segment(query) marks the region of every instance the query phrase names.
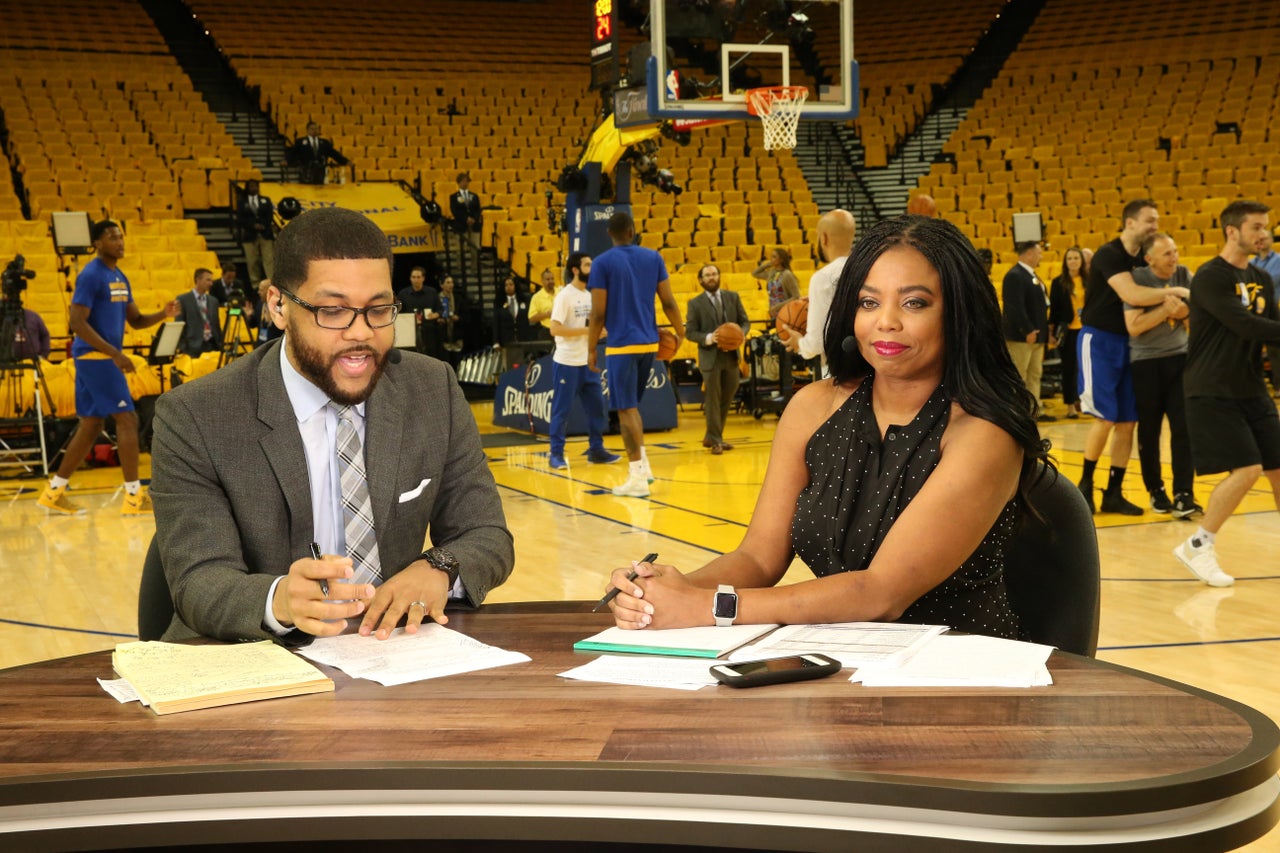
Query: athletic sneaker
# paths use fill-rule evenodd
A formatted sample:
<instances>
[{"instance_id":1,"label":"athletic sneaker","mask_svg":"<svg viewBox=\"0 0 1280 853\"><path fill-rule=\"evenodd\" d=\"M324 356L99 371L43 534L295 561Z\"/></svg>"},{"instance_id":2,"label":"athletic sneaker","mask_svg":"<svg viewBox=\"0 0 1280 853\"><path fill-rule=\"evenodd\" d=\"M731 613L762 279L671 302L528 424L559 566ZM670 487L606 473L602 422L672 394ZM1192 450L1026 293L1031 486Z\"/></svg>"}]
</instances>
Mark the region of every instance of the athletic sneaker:
<instances>
[{"instance_id":1,"label":"athletic sneaker","mask_svg":"<svg viewBox=\"0 0 1280 853\"><path fill-rule=\"evenodd\" d=\"M1172 550L1173 554L1195 575L1206 584L1215 587L1227 587L1233 585L1235 579L1223 571L1218 563L1213 543L1205 543L1201 548L1194 548L1188 539Z\"/></svg>"},{"instance_id":2,"label":"athletic sneaker","mask_svg":"<svg viewBox=\"0 0 1280 853\"><path fill-rule=\"evenodd\" d=\"M549 464L551 468L559 470L568 468L568 464L563 455L551 454L549 456Z\"/></svg>"},{"instance_id":3,"label":"athletic sneaker","mask_svg":"<svg viewBox=\"0 0 1280 853\"><path fill-rule=\"evenodd\" d=\"M612 493L616 496L646 497L650 495L649 484L643 474L636 476L630 476L626 482L619 486L612 489Z\"/></svg>"},{"instance_id":4,"label":"athletic sneaker","mask_svg":"<svg viewBox=\"0 0 1280 853\"><path fill-rule=\"evenodd\" d=\"M651 484L655 482L655 478L650 467L648 460L646 458L643 463L644 467L644 475L647 483Z\"/></svg>"},{"instance_id":5,"label":"athletic sneaker","mask_svg":"<svg viewBox=\"0 0 1280 853\"><path fill-rule=\"evenodd\" d=\"M1197 513L1202 515L1204 511L1202 507L1195 501L1191 493L1184 492L1175 494L1172 509L1172 514L1174 518L1181 519L1186 519Z\"/></svg>"},{"instance_id":6,"label":"athletic sneaker","mask_svg":"<svg viewBox=\"0 0 1280 853\"><path fill-rule=\"evenodd\" d=\"M600 449L589 449L584 453L588 457L588 461L594 464L610 464L619 461L621 456L613 453L602 448Z\"/></svg>"},{"instance_id":7,"label":"athletic sneaker","mask_svg":"<svg viewBox=\"0 0 1280 853\"><path fill-rule=\"evenodd\" d=\"M125 494L122 506L122 515L147 515L153 513L152 502L149 495L149 492L144 489L140 489L136 495Z\"/></svg>"},{"instance_id":8,"label":"athletic sneaker","mask_svg":"<svg viewBox=\"0 0 1280 853\"><path fill-rule=\"evenodd\" d=\"M1100 507L1102 513L1112 513L1138 517L1144 513L1143 509L1124 498L1123 494L1118 491L1104 491Z\"/></svg>"},{"instance_id":9,"label":"athletic sneaker","mask_svg":"<svg viewBox=\"0 0 1280 853\"><path fill-rule=\"evenodd\" d=\"M44 491L38 500L38 505L57 513L72 515L85 513L85 509L70 501L66 495L66 485L55 489L50 484Z\"/></svg>"},{"instance_id":10,"label":"athletic sneaker","mask_svg":"<svg viewBox=\"0 0 1280 853\"><path fill-rule=\"evenodd\" d=\"M1093 496L1094 487L1091 481L1077 483L1077 485L1085 500L1091 514L1096 514L1096 510Z\"/></svg>"},{"instance_id":11,"label":"athletic sneaker","mask_svg":"<svg viewBox=\"0 0 1280 853\"><path fill-rule=\"evenodd\" d=\"M1160 488L1151 492L1150 497L1151 508L1155 513L1162 514L1166 514L1171 512L1173 505L1164 489Z\"/></svg>"}]
</instances>

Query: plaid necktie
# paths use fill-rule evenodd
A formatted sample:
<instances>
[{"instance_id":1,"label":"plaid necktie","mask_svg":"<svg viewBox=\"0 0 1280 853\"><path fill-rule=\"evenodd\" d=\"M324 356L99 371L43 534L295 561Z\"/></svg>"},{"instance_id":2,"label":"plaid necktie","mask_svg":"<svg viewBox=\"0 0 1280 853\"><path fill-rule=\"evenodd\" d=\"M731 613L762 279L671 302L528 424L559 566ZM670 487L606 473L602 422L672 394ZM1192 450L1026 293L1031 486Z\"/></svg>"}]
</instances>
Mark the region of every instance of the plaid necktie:
<instances>
[{"instance_id":1,"label":"plaid necktie","mask_svg":"<svg viewBox=\"0 0 1280 853\"><path fill-rule=\"evenodd\" d=\"M338 417L337 436L337 450L345 526L345 538L348 556L353 560L355 572L350 582L380 584L382 580L370 495L368 490L362 446L351 416L351 407L330 403Z\"/></svg>"}]
</instances>

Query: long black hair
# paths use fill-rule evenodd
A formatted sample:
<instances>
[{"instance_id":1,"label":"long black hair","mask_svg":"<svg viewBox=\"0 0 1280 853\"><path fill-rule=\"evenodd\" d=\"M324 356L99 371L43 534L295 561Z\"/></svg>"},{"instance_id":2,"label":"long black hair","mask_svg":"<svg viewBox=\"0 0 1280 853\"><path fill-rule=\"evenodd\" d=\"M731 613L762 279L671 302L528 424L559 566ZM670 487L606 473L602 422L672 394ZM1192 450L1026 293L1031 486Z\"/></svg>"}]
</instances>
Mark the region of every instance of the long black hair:
<instances>
[{"instance_id":1,"label":"long black hair","mask_svg":"<svg viewBox=\"0 0 1280 853\"><path fill-rule=\"evenodd\" d=\"M874 373L853 337L853 326L863 286L873 265L889 249L908 246L923 255L939 274L942 290L944 341L943 384L950 397L972 415L992 423L1009 433L1023 450L1024 456L1018 491L1023 498L1048 456L1049 443L1040 437L1035 417L1039 403L1025 386L1012 361L1004 341L1001 313L995 290L973 246L955 226L945 220L907 214L877 223L866 231L856 243L842 271L824 331L824 346L830 373L836 383L845 383Z\"/></svg>"}]
</instances>

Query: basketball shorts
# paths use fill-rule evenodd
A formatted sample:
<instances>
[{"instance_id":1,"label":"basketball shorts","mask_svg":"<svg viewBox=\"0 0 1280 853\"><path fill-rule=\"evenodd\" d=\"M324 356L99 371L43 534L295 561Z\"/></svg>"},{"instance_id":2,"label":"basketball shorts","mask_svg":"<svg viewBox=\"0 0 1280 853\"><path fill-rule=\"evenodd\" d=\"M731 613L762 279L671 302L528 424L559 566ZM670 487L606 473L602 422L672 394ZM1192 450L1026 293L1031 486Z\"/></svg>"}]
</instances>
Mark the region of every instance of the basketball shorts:
<instances>
[{"instance_id":1,"label":"basketball shorts","mask_svg":"<svg viewBox=\"0 0 1280 853\"><path fill-rule=\"evenodd\" d=\"M1272 401L1266 395L1249 398L1189 397L1186 401L1186 417L1191 446L1193 465L1198 476L1224 472L1259 464L1267 471L1280 469L1280 418Z\"/></svg>"},{"instance_id":2,"label":"basketball shorts","mask_svg":"<svg viewBox=\"0 0 1280 853\"><path fill-rule=\"evenodd\" d=\"M1078 372L1081 408L1085 412L1106 421L1117 423L1129 423L1138 421L1136 400L1133 388L1129 341L1129 336L1110 333L1086 326L1081 329L1077 338Z\"/></svg>"},{"instance_id":3,"label":"basketball shorts","mask_svg":"<svg viewBox=\"0 0 1280 853\"><path fill-rule=\"evenodd\" d=\"M610 407L615 410L638 408L652 370L655 353L646 353L606 354L606 364Z\"/></svg>"},{"instance_id":4,"label":"basketball shorts","mask_svg":"<svg viewBox=\"0 0 1280 853\"><path fill-rule=\"evenodd\" d=\"M75 386L77 416L105 418L124 412L133 412L135 408L129 387L123 371L110 359L77 358L75 362L76 369Z\"/></svg>"}]
</instances>

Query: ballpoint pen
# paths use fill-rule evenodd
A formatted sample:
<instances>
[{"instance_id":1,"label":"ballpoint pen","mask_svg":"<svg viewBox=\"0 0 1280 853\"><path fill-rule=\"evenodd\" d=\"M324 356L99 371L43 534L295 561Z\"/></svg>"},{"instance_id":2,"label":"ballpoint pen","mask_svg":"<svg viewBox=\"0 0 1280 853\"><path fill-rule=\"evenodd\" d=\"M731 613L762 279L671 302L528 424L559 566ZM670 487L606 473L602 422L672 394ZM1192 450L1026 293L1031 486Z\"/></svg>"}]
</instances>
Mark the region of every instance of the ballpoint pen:
<instances>
[{"instance_id":1,"label":"ballpoint pen","mask_svg":"<svg viewBox=\"0 0 1280 853\"><path fill-rule=\"evenodd\" d=\"M317 543L312 542L310 546L311 555L314 560L321 561L323 557L320 547ZM329 589L327 579L321 578L319 583L322 593L326 599L329 597Z\"/></svg>"},{"instance_id":2,"label":"ballpoint pen","mask_svg":"<svg viewBox=\"0 0 1280 853\"><path fill-rule=\"evenodd\" d=\"M621 589L614 587L597 603L592 612L596 612L613 600L619 593ZM658 558L658 553L651 553L633 565L639 565L639 563L651 563ZM639 573L633 569L628 575L628 580L633 582Z\"/></svg>"}]
</instances>

